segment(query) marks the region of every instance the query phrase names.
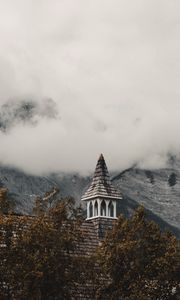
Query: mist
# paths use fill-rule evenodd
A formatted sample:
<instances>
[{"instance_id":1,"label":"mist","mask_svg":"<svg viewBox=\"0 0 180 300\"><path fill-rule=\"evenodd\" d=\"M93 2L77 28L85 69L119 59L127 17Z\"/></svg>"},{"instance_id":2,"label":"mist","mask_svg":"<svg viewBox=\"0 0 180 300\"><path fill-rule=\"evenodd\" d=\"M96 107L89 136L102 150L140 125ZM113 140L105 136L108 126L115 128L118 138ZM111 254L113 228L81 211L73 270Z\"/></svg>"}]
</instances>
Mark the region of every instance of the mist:
<instances>
[{"instance_id":1,"label":"mist","mask_svg":"<svg viewBox=\"0 0 180 300\"><path fill-rule=\"evenodd\" d=\"M0 164L16 167L32 174L45 174L51 172L79 172L85 174L92 172L99 154L103 153L110 170L122 170L135 164L144 168L160 168L166 165L169 153L180 155L179 131L180 127L180 21L179 17L180 1L158 0L98 0L94 1L80 0L53 0L25 0L0 0L0 124L6 121L6 126L0 129ZM33 107L27 119L16 113L23 103L33 103Z\"/></svg>"}]
</instances>

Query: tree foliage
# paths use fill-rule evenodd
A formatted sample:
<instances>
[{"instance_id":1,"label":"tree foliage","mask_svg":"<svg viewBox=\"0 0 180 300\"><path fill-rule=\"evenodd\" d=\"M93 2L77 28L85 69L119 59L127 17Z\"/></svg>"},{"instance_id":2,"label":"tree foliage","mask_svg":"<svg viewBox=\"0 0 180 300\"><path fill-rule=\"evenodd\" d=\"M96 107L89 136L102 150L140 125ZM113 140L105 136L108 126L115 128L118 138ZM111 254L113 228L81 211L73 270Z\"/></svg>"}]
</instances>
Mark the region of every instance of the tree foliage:
<instances>
[{"instance_id":1,"label":"tree foliage","mask_svg":"<svg viewBox=\"0 0 180 300\"><path fill-rule=\"evenodd\" d=\"M34 216L35 215L43 215L50 210L48 209L52 207L53 207L56 202L57 204L57 199L56 197L59 192L59 189L57 187L53 187L52 190L49 191L45 193L44 197L37 196L35 199L35 205L33 209Z\"/></svg>"},{"instance_id":2,"label":"tree foliage","mask_svg":"<svg viewBox=\"0 0 180 300\"><path fill-rule=\"evenodd\" d=\"M80 235L79 226L81 222L80 218L76 218L70 223L67 216L74 214L70 200L61 202L49 210L46 214L33 217L1 216L0 221L0 242L1 246L0 253L0 291L1 299L62 299L71 299L70 292L75 284L79 281L80 275L80 266L79 259L74 253Z\"/></svg>"},{"instance_id":3,"label":"tree foliage","mask_svg":"<svg viewBox=\"0 0 180 300\"><path fill-rule=\"evenodd\" d=\"M0 214L9 214L13 212L13 205L11 200L11 203L7 196L8 192L8 189L4 188L0 188Z\"/></svg>"},{"instance_id":4,"label":"tree foliage","mask_svg":"<svg viewBox=\"0 0 180 300\"><path fill-rule=\"evenodd\" d=\"M175 185L176 185L177 181L177 177L175 173L171 173L171 174L168 179L169 186L172 187Z\"/></svg>"},{"instance_id":5,"label":"tree foliage","mask_svg":"<svg viewBox=\"0 0 180 300\"><path fill-rule=\"evenodd\" d=\"M122 216L119 218L116 225L111 233L109 232L107 237L98 251L98 257L100 264L100 270L106 278L105 284L99 289L99 300L106 296L106 299L141 300L161 300L170 299L172 292L178 289L180 281L180 253L178 243L175 237L168 232L162 233L156 223L147 221L145 217L144 209L141 206L132 217L129 221Z\"/></svg>"},{"instance_id":6,"label":"tree foliage","mask_svg":"<svg viewBox=\"0 0 180 300\"><path fill-rule=\"evenodd\" d=\"M172 295L179 287L180 261L180 251L176 238L168 232L162 233L157 224L146 220L144 209L140 207L129 220L120 215L112 231L108 231L107 236L97 248L97 252L90 256L85 250L81 251L82 247L86 248L82 232L82 210L74 208L74 201L70 198L57 202L53 205L48 205L48 200L52 201L53 191L37 202L36 213L35 217L23 216L17 216L10 214L0 214L0 299L7 300L31 300L72 299L73 291L84 289L87 293L91 294L91 299L124 300L164 300L171 299ZM4 193L3 203L7 203ZM73 299L78 299L74 294Z\"/></svg>"}]
</instances>

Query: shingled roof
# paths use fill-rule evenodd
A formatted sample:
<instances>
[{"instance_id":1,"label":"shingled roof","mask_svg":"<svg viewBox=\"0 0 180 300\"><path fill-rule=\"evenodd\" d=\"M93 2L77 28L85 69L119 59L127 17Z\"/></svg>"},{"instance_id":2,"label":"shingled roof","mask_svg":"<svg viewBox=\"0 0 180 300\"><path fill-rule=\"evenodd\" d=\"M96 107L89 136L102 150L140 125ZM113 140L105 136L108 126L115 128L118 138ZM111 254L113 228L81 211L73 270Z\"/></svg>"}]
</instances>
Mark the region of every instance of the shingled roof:
<instances>
[{"instance_id":1,"label":"shingled roof","mask_svg":"<svg viewBox=\"0 0 180 300\"><path fill-rule=\"evenodd\" d=\"M103 155L101 154L98 160L93 178L92 182L90 186L83 196L82 196L81 200L87 200L92 199L98 197L108 198L117 199L122 199L122 196L120 192L116 190L114 186L112 185L108 171Z\"/></svg>"}]
</instances>

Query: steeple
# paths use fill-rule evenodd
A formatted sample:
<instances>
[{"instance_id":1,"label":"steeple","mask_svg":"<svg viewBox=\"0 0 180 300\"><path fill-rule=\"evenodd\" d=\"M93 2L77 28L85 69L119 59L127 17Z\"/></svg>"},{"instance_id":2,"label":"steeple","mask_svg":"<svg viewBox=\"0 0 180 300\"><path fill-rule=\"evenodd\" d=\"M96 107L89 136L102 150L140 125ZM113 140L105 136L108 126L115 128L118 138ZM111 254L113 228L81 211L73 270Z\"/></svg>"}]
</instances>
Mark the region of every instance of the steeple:
<instances>
[{"instance_id":1,"label":"steeple","mask_svg":"<svg viewBox=\"0 0 180 300\"><path fill-rule=\"evenodd\" d=\"M104 158L102 154L101 154L98 160L92 181L90 186L83 196L82 196L81 200L87 202L87 219L92 218L100 217L107 218L116 218L116 205L117 201L122 199L120 192L115 189L111 182L107 167Z\"/></svg>"}]
</instances>

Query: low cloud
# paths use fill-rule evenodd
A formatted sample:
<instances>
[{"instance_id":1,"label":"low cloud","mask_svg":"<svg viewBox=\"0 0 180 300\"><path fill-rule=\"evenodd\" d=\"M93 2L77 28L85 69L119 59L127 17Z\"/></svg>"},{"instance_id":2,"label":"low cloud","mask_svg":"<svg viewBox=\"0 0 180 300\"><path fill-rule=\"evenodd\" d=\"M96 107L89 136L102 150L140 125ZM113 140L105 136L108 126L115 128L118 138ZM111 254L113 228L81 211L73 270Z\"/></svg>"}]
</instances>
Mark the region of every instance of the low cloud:
<instances>
[{"instance_id":1,"label":"low cloud","mask_svg":"<svg viewBox=\"0 0 180 300\"><path fill-rule=\"evenodd\" d=\"M0 163L14 166L34 174L41 174L58 171L69 172L75 171L87 173L92 171L98 155L103 152L111 170L122 170L136 163L141 167L156 168L165 166L169 152L179 156L180 146L178 135L180 127L180 90L179 86L180 66L180 41L179 32L180 28L179 15L180 5L179 1L111 0L84 1L80 0L52 1L17 0L13 2L9 0L0 0L0 38L1 42L0 55L0 142ZM23 117L22 105L30 105L30 113Z\"/></svg>"},{"instance_id":2,"label":"low cloud","mask_svg":"<svg viewBox=\"0 0 180 300\"><path fill-rule=\"evenodd\" d=\"M40 122L42 118L51 119L55 119L59 117L57 109L56 104L52 99L44 99L40 101L32 100L34 99L30 99L25 99L15 100L10 100L3 104L0 108L0 131L5 132L7 135L11 129L12 130L18 125L28 125L35 126Z\"/></svg>"}]
</instances>

